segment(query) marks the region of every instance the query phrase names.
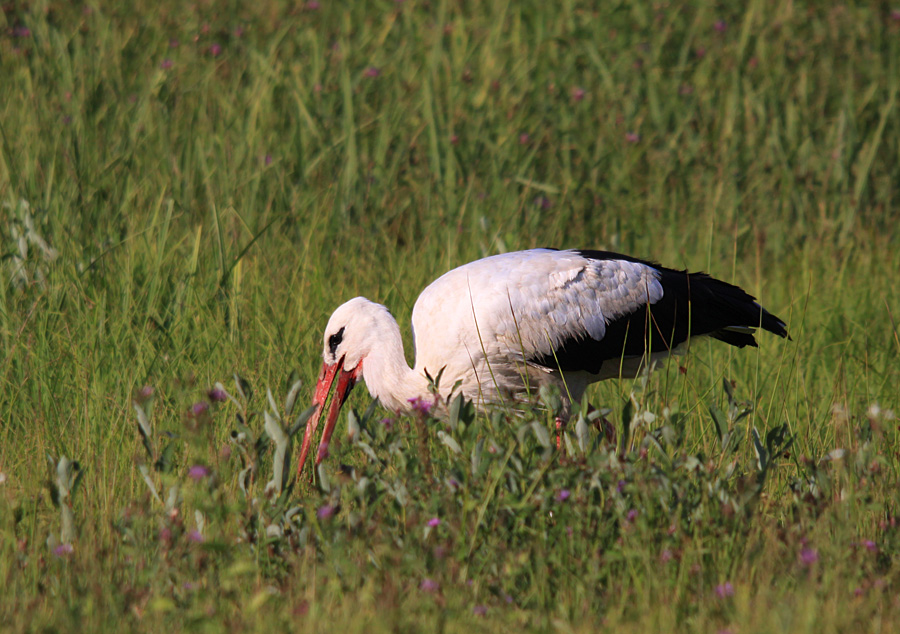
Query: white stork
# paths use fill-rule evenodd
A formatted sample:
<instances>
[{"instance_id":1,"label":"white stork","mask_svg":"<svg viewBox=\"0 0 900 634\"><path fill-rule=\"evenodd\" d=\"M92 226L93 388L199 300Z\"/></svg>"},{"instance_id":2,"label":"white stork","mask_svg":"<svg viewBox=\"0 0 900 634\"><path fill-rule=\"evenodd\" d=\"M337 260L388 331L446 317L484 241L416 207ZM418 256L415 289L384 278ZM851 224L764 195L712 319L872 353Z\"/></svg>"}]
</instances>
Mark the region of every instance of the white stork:
<instances>
[{"instance_id":1,"label":"white stork","mask_svg":"<svg viewBox=\"0 0 900 634\"><path fill-rule=\"evenodd\" d=\"M737 347L756 346L754 331L758 327L787 338L786 324L766 310L741 288L699 273L669 269L647 261L604 251L534 249L486 257L449 271L425 288L414 305L412 323L416 356L414 369L407 366L399 326L386 307L359 296L336 308L324 331L323 365L314 394L315 412L306 425L297 474L301 471L334 381L338 383L326 420L316 464L324 458L340 410L351 389L361 379L385 408L399 414L408 414L425 402L443 408L454 387L479 407L522 399L546 383L557 387L563 400L562 421L568 417L572 401L579 402L588 384L613 377L635 377L644 366L677 351L692 337L710 336ZM429 378L440 375L438 400L435 404Z\"/></svg>"}]
</instances>

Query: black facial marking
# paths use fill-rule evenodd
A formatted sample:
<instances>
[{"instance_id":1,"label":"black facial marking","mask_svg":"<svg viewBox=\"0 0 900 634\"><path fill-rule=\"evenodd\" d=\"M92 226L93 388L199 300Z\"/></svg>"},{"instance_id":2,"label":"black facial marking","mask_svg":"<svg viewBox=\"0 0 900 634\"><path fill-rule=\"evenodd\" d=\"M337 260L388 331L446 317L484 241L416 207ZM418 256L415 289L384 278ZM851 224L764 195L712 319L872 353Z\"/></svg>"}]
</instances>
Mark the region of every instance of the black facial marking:
<instances>
[{"instance_id":1,"label":"black facial marking","mask_svg":"<svg viewBox=\"0 0 900 634\"><path fill-rule=\"evenodd\" d=\"M341 343L345 328L341 327L337 333L330 336L329 339L328 344L330 352L333 356L335 353L337 348Z\"/></svg>"}]
</instances>

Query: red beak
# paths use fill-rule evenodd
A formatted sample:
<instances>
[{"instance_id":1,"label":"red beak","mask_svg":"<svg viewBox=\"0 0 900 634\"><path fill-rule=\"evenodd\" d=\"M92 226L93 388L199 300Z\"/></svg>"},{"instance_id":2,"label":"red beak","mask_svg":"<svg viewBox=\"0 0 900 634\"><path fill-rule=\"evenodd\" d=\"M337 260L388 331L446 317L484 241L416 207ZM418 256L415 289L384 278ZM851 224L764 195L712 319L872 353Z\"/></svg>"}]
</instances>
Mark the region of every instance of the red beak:
<instances>
[{"instance_id":1,"label":"red beak","mask_svg":"<svg viewBox=\"0 0 900 634\"><path fill-rule=\"evenodd\" d=\"M355 385L362 369L362 362L358 363L356 367L350 370L343 369L343 358L330 366L324 362L316 386L313 403L318 408L307 423L301 450L297 473L299 478L301 474L317 427L330 392L337 376L337 386L330 405L321 442L318 449L315 464L318 465L327 455L328 446L340 411L350 392Z\"/></svg>"}]
</instances>

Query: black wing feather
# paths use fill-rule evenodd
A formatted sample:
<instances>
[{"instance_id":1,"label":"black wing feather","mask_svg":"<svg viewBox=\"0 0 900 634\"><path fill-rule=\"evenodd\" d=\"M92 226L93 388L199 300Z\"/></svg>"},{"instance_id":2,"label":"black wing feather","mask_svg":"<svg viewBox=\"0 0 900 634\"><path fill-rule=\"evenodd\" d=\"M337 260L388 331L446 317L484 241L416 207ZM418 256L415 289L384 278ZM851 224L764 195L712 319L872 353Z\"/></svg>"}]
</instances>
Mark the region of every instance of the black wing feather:
<instances>
[{"instance_id":1,"label":"black wing feather","mask_svg":"<svg viewBox=\"0 0 900 634\"><path fill-rule=\"evenodd\" d=\"M736 331L730 328L761 328L782 337L788 336L784 322L761 307L753 297L740 288L702 273L692 273L665 268L653 262L605 251L582 250L577 252L583 257L594 260L621 260L643 264L659 271L664 296L654 304L638 307L633 313L607 323L605 336L599 341L586 336L566 340L550 355L542 355L529 360L535 364L564 371L585 371L596 374L606 360L618 361L624 357L638 357L651 353L670 351L693 336L708 335L736 347L757 346L753 333Z\"/></svg>"}]
</instances>

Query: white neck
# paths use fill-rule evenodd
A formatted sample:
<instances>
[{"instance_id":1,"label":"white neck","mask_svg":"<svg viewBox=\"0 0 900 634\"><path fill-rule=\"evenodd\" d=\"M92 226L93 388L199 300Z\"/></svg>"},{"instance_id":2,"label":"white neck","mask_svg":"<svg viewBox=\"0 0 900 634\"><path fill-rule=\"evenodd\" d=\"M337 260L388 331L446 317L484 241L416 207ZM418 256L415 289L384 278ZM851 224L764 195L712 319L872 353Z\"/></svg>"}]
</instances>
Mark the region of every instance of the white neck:
<instances>
[{"instance_id":1,"label":"white neck","mask_svg":"<svg viewBox=\"0 0 900 634\"><path fill-rule=\"evenodd\" d=\"M434 400L429 390L428 380L411 369L406 362L400 330L395 320L385 310L385 318L377 320L377 326L370 334L370 350L363 359L362 376L371 395L377 398L383 407L396 413L403 414L411 413L414 409L412 401L419 399L430 403Z\"/></svg>"}]
</instances>

